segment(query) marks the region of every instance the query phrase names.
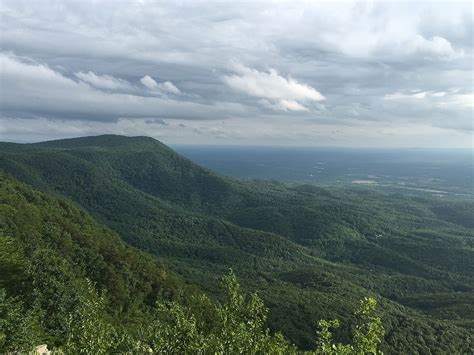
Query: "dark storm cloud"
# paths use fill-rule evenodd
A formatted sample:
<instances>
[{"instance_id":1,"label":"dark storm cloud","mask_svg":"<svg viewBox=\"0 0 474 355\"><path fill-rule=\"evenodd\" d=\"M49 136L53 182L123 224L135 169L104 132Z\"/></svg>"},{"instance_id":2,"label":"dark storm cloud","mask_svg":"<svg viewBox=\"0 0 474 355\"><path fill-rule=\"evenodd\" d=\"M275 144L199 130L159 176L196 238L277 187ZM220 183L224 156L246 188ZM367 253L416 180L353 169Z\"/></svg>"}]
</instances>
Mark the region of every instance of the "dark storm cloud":
<instances>
[{"instance_id":1,"label":"dark storm cloud","mask_svg":"<svg viewBox=\"0 0 474 355\"><path fill-rule=\"evenodd\" d=\"M415 3L357 3L273 2L250 3L195 2L177 4L148 1L20 1L3 0L1 4L1 115L3 119L2 135L8 135L15 120L29 119L29 125L34 128L36 120L54 121L67 132L81 132L81 121L86 134L96 121L98 129L115 130L127 134L156 127L171 137L179 125L157 124L177 119L201 121L225 119L224 123L204 123L202 127L187 126L199 136L245 138L258 134L265 140L270 136L290 142L305 135L318 124L320 130L345 127L348 136L361 127L390 127L390 135L409 130L410 126L449 130L472 131L472 60L473 22L470 4L457 2Z\"/></svg>"}]
</instances>

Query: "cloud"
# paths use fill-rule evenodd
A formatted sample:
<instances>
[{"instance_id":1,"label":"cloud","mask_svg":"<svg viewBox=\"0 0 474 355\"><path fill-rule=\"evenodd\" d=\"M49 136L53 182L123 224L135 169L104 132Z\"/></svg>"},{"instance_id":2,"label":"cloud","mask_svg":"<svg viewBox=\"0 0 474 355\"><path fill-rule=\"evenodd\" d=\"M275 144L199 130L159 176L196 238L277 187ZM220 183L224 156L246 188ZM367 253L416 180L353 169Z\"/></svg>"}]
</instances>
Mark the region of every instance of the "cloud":
<instances>
[{"instance_id":1,"label":"cloud","mask_svg":"<svg viewBox=\"0 0 474 355\"><path fill-rule=\"evenodd\" d=\"M276 109L278 108L285 111L309 111L306 107L301 104L301 102L320 101L326 99L319 91L308 85L299 82L291 77L287 78L280 75L275 69L271 69L267 72L249 68L242 65L235 65L234 68L237 73L233 75L228 75L223 77L223 81L230 87L254 97L270 100L274 103L268 104L268 101L263 101L264 105Z\"/></svg>"},{"instance_id":2,"label":"cloud","mask_svg":"<svg viewBox=\"0 0 474 355\"><path fill-rule=\"evenodd\" d=\"M258 101L261 105L268 108L272 110L281 111L298 111L309 112L308 108L307 108L296 101L294 100L279 100L274 103L264 99Z\"/></svg>"},{"instance_id":3,"label":"cloud","mask_svg":"<svg viewBox=\"0 0 474 355\"><path fill-rule=\"evenodd\" d=\"M165 98L142 96L135 94L115 93L101 90L81 81L77 82L44 65L32 62L27 62L10 54L0 53L2 87L9 88L0 92L0 103L2 110L2 115L17 115L21 117L46 117L60 119L71 119L115 121L119 118L129 117L133 118L148 117L210 119L225 118L231 115L242 115L245 111L241 105L223 102L214 104L204 104L187 101L181 101ZM104 80L99 80L100 84L104 84ZM104 77L94 75L99 79Z\"/></svg>"},{"instance_id":4,"label":"cloud","mask_svg":"<svg viewBox=\"0 0 474 355\"><path fill-rule=\"evenodd\" d=\"M181 93L179 89L172 83L168 81L166 81L162 83L160 87L163 91L172 93L176 95L180 94Z\"/></svg>"},{"instance_id":5,"label":"cloud","mask_svg":"<svg viewBox=\"0 0 474 355\"><path fill-rule=\"evenodd\" d=\"M453 48L451 43L446 39L442 37L436 36L427 39L419 35L417 35L413 40L407 43L406 48L407 53L417 53L440 57L440 58L453 59L463 56L464 54L462 50L457 51Z\"/></svg>"},{"instance_id":6,"label":"cloud","mask_svg":"<svg viewBox=\"0 0 474 355\"><path fill-rule=\"evenodd\" d=\"M471 146L472 106L473 16L470 2L389 2L322 2L315 6L310 2L245 3L187 2L127 2L117 7L114 0L102 0L99 7L96 0L69 1L46 6L36 1L3 0L0 11L1 51L10 53L8 65L1 68L0 117L8 120L8 130L1 131L2 139L39 127L64 126L63 134L76 134L79 126L88 125L82 133L95 132L139 133L191 142L198 137L174 124L173 119L197 121L192 127L201 129L201 143L214 138L211 128L217 119L225 118L221 136L238 137L244 143L292 142L310 144L324 141L323 134L338 131L335 143L364 142L375 132L390 132L390 137L398 136L397 144L414 146L425 131L424 143L435 145L441 140L448 144ZM163 118L169 125L145 124ZM16 119L20 128L11 134ZM231 68L228 63L243 63Z\"/></svg>"},{"instance_id":7,"label":"cloud","mask_svg":"<svg viewBox=\"0 0 474 355\"><path fill-rule=\"evenodd\" d=\"M158 91L166 93L171 93L177 95L181 94L181 92L172 82L168 81L162 82L164 83L159 83L152 78L148 74L140 79L140 81L144 86L153 91Z\"/></svg>"},{"instance_id":8,"label":"cloud","mask_svg":"<svg viewBox=\"0 0 474 355\"><path fill-rule=\"evenodd\" d=\"M471 111L474 107L474 95L473 93L470 93L466 94L452 95L452 99L447 103L453 105L458 105L462 107L466 107L471 108ZM473 123L471 120L471 124ZM472 114L472 110L471 113ZM472 119L472 115L471 116Z\"/></svg>"},{"instance_id":9,"label":"cloud","mask_svg":"<svg viewBox=\"0 0 474 355\"><path fill-rule=\"evenodd\" d=\"M80 72L74 74L78 79L95 87L100 89L115 90L130 90L133 86L125 80L121 79L108 75L97 75L91 71L86 72L88 73Z\"/></svg>"},{"instance_id":10,"label":"cloud","mask_svg":"<svg viewBox=\"0 0 474 355\"><path fill-rule=\"evenodd\" d=\"M154 79L147 75L140 79L140 82L146 87L151 90L154 90L158 88L158 84Z\"/></svg>"},{"instance_id":11,"label":"cloud","mask_svg":"<svg viewBox=\"0 0 474 355\"><path fill-rule=\"evenodd\" d=\"M147 119L143 122L146 124L154 124L163 125L167 125L167 123L162 119Z\"/></svg>"},{"instance_id":12,"label":"cloud","mask_svg":"<svg viewBox=\"0 0 474 355\"><path fill-rule=\"evenodd\" d=\"M447 92L423 91L419 91L405 90L405 91L389 94L384 97L384 102L379 109L385 111L385 115L389 115L394 119L400 116L399 121L414 121L413 117L423 117L415 120L419 122L427 121L434 127L447 128L460 131L471 132L474 130L474 125L472 120L472 116L474 105L474 95L471 93L459 93L455 90L451 90Z\"/></svg>"},{"instance_id":13,"label":"cloud","mask_svg":"<svg viewBox=\"0 0 474 355\"><path fill-rule=\"evenodd\" d=\"M470 108L474 107L474 94L470 93L460 94L456 91L447 92L421 91L414 91L412 92L398 92L385 95L383 100L414 102L421 100L428 101L432 105L440 107L446 107L450 106L452 109L461 108Z\"/></svg>"}]
</instances>

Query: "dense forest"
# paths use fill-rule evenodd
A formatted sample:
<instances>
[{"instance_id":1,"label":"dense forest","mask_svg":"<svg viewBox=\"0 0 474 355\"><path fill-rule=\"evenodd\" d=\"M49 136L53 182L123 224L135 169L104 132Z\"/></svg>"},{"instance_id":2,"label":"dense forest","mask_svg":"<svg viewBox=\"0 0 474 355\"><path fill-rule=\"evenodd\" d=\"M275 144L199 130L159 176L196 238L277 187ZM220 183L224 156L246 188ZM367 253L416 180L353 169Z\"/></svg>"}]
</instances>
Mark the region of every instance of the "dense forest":
<instances>
[{"instance_id":1,"label":"dense forest","mask_svg":"<svg viewBox=\"0 0 474 355\"><path fill-rule=\"evenodd\" d=\"M468 353L474 348L474 234L472 222L474 203L377 193L368 191L317 187L308 185L292 186L270 181L241 181L225 177L193 164L156 140L144 137L100 136L30 144L0 143L1 195L0 347L11 351L43 343L74 353L90 348L99 351L157 351L196 352L278 352L315 351L320 353L361 351L370 352L376 346L385 353Z\"/></svg>"},{"instance_id":2,"label":"dense forest","mask_svg":"<svg viewBox=\"0 0 474 355\"><path fill-rule=\"evenodd\" d=\"M195 352L216 353L298 353L297 348L288 342L281 333L271 334L265 323L268 311L257 294L246 295L240 292L237 278L232 271L222 280L225 292L223 302L216 302L166 271L150 257L124 244L116 234L96 222L86 213L66 201L54 199L36 191L2 174L0 178L0 257L0 345L2 352L28 352L45 341L53 351L77 354L150 352L183 353ZM375 312L376 300L363 299L354 315L359 319L353 330L353 344L333 344L331 330L340 326L337 320L319 322L318 346L313 353L346 353L375 352L384 332L380 319Z\"/></svg>"}]
</instances>

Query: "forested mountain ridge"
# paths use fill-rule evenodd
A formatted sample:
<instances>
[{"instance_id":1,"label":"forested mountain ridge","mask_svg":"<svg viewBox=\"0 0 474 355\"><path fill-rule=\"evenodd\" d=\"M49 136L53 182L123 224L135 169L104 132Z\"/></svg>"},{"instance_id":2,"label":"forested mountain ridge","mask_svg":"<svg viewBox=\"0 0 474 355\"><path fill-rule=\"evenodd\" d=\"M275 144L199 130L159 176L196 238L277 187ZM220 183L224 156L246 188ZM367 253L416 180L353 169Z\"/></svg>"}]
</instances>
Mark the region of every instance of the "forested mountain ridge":
<instances>
[{"instance_id":1,"label":"forested mountain ridge","mask_svg":"<svg viewBox=\"0 0 474 355\"><path fill-rule=\"evenodd\" d=\"M270 307L269 321L272 328L281 331L304 349L314 346L314 319L335 318L351 321L351 312L357 300L369 295L377 295L383 308L387 332L382 348L388 351L418 350L467 351L472 345L473 309L473 232L468 222L472 204L466 203L458 213L459 206L434 200L302 186L290 188L282 184L264 181L244 182L224 177L197 166L157 141L146 137L99 136L24 145L0 143L0 169L43 191L70 198L114 230L127 242L160 258L162 262L189 281L218 296L216 280L232 265L245 288L257 290ZM350 329L342 327L339 334L345 340Z\"/></svg>"}]
</instances>

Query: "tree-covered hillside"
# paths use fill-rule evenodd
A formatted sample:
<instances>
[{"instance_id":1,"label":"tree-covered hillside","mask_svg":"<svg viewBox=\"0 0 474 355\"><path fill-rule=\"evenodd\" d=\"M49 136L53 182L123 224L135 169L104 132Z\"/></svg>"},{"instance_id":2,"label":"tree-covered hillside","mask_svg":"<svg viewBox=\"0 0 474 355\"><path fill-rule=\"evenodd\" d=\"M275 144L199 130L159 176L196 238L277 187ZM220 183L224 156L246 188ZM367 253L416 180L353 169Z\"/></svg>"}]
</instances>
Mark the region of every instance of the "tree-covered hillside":
<instances>
[{"instance_id":1,"label":"tree-covered hillside","mask_svg":"<svg viewBox=\"0 0 474 355\"><path fill-rule=\"evenodd\" d=\"M378 298L386 333L380 349L389 352L467 352L472 348L474 269L474 234L470 222L474 204L378 194L371 192L319 188L312 186L289 187L280 183L264 181L244 182L221 176L193 164L156 140L144 137L100 136L23 145L6 143L0 144L0 169L44 192L71 199L130 244L149 254L150 262L159 259L163 265L218 300L222 297L218 280L232 266L246 290L256 290L269 307L269 325L272 330L279 331L303 349L315 348L315 319L341 319L341 326L336 332L336 340L349 340L350 327L357 319L351 314L359 299L369 296ZM117 297L116 304L125 309L133 308L126 296ZM143 291L140 303L145 303L151 293ZM117 281L127 294L130 286ZM177 278L173 287L181 288Z\"/></svg>"},{"instance_id":2,"label":"tree-covered hillside","mask_svg":"<svg viewBox=\"0 0 474 355\"><path fill-rule=\"evenodd\" d=\"M29 310L24 321L30 317L37 320L27 325L34 328L30 335L27 328L24 329L25 340L41 340L53 345L63 343L66 329L66 316L74 310L82 295L105 292L107 298L107 314L119 324L118 316L133 315L147 306L153 305L157 298L171 300L178 298L185 292L194 293L180 278L167 270L152 257L127 245L109 228L96 222L84 211L63 199L56 199L40 193L2 173L0 177L0 288L6 293L1 297L7 297ZM9 342L8 338L0 340Z\"/></svg>"},{"instance_id":3,"label":"tree-covered hillside","mask_svg":"<svg viewBox=\"0 0 474 355\"><path fill-rule=\"evenodd\" d=\"M267 309L256 293L248 296L240 292L238 282L233 272L223 279L226 291L223 303L214 301L197 290L185 285L177 278L167 272L149 257L126 245L110 230L94 221L88 214L63 199L52 198L0 173L0 352L26 353L45 342L53 352L70 354L137 353L266 353L295 354L299 351L280 334L271 334L266 326ZM354 326L352 344L333 344L331 330L340 326L338 321L319 321L318 348L312 353L319 354L334 351L349 353L375 352L384 333L380 318L375 314L375 299L364 299L355 315L359 321Z\"/></svg>"}]
</instances>

